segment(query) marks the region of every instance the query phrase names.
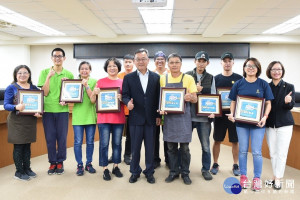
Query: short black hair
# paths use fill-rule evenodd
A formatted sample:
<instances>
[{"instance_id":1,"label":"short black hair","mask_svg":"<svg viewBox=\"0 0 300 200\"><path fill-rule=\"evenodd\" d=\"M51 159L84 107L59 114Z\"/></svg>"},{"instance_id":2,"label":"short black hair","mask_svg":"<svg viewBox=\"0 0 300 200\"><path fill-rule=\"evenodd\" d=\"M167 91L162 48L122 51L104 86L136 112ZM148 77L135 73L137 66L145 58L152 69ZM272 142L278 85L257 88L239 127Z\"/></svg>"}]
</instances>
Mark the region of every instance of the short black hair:
<instances>
[{"instance_id":1,"label":"short black hair","mask_svg":"<svg viewBox=\"0 0 300 200\"><path fill-rule=\"evenodd\" d=\"M31 72L30 68L26 65L20 65L18 66L14 69L13 76L14 81L11 83L16 83L17 81L17 74L20 69L24 68L28 71L29 75L28 81L26 81L30 84L32 84L31 76Z\"/></svg>"},{"instance_id":2,"label":"short black hair","mask_svg":"<svg viewBox=\"0 0 300 200\"><path fill-rule=\"evenodd\" d=\"M54 55L52 54L56 51L58 51L62 52L63 56L64 57L65 57L65 53L63 49L59 48L56 48L52 50L51 55L52 56Z\"/></svg>"},{"instance_id":3,"label":"short black hair","mask_svg":"<svg viewBox=\"0 0 300 200\"><path fill-rule=\"evenodd\" d=\"M107 72L107 68L109 64L110 60L111 61L115 62L113 63L116 64L118 68L118 72L122 71L121 70L121 67L122 65L120 61L116 58L114 57L110 57L112 58L107 59L105 63L104 64L104 68L105 72Z\"/></svg>"},{"instance_id":4,"label":"short black hair","mask_svg":"<svg viewBox=\"0 0 300 200\"><path fill-rule=\"evenodd\" d=\"M175 53L172 53L168 56L167 60L169 63L169 59L172 58L179 58L182 63L182 58L179 54Z\"/></svg>"},{"instance_id":5,"label":"short black hair","mask_svg":"<svg viewBox=\"0 0 300 200\"><path fill-rule=\"evenodd\" d=\"M285 74L285 69L283 65L280 61L272 61L268 66L267 71L266 69L266 74L269 79L272 79L271 75L270 71L271 72L273 66L278 63L279 64L281 65L282 70L282 74L281 78L283 78Z\"/></svg>"},{"instance_id":6,"label":"short black hair","mask_svg":"<svg viewBox=\"0 0 300 200\"><path fill-rule=\"evenodd\" d=\"M134 56L130 54L126 54L123 58L123 60L127 59L130 60L134 60Z\"/></svg>"},{"instance_id":7,"label":"short black hair","mask_svg":"<svg viewBox=\"0 0 300 200\"><path fill-rule=\"evenodd\" d=\"M149 51L147 49L143 48L142 48L140 49L139 49L135 51L134 56L139 53L141 53L145 52L149 58Z\"/></svg>"},{"instance_id":8,"label":"short black hair","mask_svg":"<svg viewBox=\"0 0 300 200\"><path fill-rule=\"evenodd\" d=\"M259 77L261 73L261 65L259 61L257 61L259 60L253 57L249 57L251 58L247 58L244 63L243 66L243 77L247 78L246 77L246 75L247 75L244 69L245 68L248 61L250 61L254 62L254 64L257 68L256 78L257 77Z\"/></svg>"}]
</instances>

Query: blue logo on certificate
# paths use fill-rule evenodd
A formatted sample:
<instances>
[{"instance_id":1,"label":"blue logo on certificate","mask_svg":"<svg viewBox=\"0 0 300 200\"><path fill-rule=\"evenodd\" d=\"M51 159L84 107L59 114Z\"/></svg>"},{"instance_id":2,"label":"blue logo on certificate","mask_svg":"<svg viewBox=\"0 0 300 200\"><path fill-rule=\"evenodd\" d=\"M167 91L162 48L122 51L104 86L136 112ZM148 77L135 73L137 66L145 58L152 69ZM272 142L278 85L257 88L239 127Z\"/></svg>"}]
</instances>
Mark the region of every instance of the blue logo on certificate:
<instances>
[{"instance_id":1,"label":"blue logo on certificate","mask_svg":"<svg viewBox=\"0 0 300 200\"><path fill-rule=\"evenodd\" d=\"M221 94L222 106L230 106L231 102L231 100L229 98L229 93L231 92L222 92Z\"/></svg>"},{"instance_id":2,"label":"blue logo on certificate","mask_svg":"<svg viewBox=\"0 0 300 200\"><path fill-rule=\"evenodd\" d=\"M116 107L116 93L114 92L103 92L105 93L101 93L101 107L103 108L107 108Z\"/></svg>"},{"instance_id":3,"label":"blue logo on certificate","mask_svg":"<svg viewBox=\"0 0 300 200\"><path fill-rule=\"evenodd\" d=\"M202 99L201 102L201 111L204 112L210 112L212 113L217 111L216 104L216 99Z\"/></svg>"},{"instance_id":4,"label":"blue logo on certificate","mask_svg":"<svg viewBox=\"0 0 300 200\"><path fill-rule=\"evenodd\" d=\"M168 108L180 108L180 105L181 93L166 93L165 100L165 106L166 110Z\"/></svg>"},{"instance_id":5,"label":"blue logo on certificate","mask_svg":"<svg viewBox=\"0 0 300 200\"><path fill-rule=\"evenodd\" d=\"M28 110L37 110L38 108L38 96L36 95L25 95L24 93L23 98L23 102L25 105L25 109Z\"/></svg>"},{"instance_id":6,"label":"blue logo on certificate","mask_svg":"<svg viewBox=\"0 0 300 200\"><path fill-rule=\"evenodd\" d=\"M257 115L258 103L244 102L243 101L241 107L240 112L240 116L249 118L256 119Z\"/></svg>"},{"instance_id":7,"label":"blue logo on certificate","mask_svg":"<svg viewBox=\"0 0 300 200\"><path fill-rule=\"evenodd\" d=\"M66 87L66 91L69 97L74 98L78 98L79 96L79 91L80 85L76 84L78 85L67 84Z\"/></svg>"}]
</instances>

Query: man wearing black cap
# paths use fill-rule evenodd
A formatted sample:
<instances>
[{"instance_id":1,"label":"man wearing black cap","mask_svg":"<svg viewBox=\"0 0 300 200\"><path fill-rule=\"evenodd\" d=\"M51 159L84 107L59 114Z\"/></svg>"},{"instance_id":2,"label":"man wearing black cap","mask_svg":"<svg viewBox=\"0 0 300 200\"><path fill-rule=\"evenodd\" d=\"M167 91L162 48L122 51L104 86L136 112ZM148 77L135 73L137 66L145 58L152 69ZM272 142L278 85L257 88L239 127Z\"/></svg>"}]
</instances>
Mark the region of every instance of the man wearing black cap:
<instances>
[{"instance_id":1,"label":"man wearing black cap","mask_svg":"<svg viewBox=\"0 0 300 200\"><path fill-rule=\"evenodd\" d=\"M238 140L235 123L232 123L225 114L229 114L231 111L223 111L222 117L215 118L213 139L214 137L213 151L213 155L214 163L210 171L212 174L216 175L219 170L218 160L220 151L221 144L225 137L227 129L229 136L229 140L232 144L232 148L233 160L234 162L232 171L235 176L239 176L240 172L238 164L238 155L239 149L238 144ZM236 81L242 78L240 74L233 73L232 68L234 64L234 58L232 53L227 52L221 55L221 63L223 67L223 71L222 74L218 74L215 78L216 86L217 88L222 87L229 87L231 88Z\"/></svg>"},{"instance_id":2,"label":"man wearing black cap","mask_svg":"<svg viewBox=\"0 0 300 200\"><path fill-rule=\"evenodd\" d=\"M161 76L166 74L170 71L165 67L166 65L166 56L163 51L159 51L155 53L154 58L154 62L156 67L154 71L152 72L154 72ZM161 160L159 155L160 139L160 125L157 125L156 128L155 140L154 157L154 169L155 169L160 166L160 164ZM168 149L167 144L168 143L164 142L164 153L166 165L168 166L168 158L167 151ZM163 125L163 120L162 123L161 125Z\"/></svg>"},{"instance_id":3,"label":"man wearing black cap","mask_svg":"<svg viewBox=\"0 0 300 200\"><path fill-rule=\"evenodd\" d=\"M212 180L212 177L209 171L210 169L211 163L210 140L209 140L211 129L211 122L213 117L214 119L214 114L209 115L208 117L204 116L196 116L196 104L191 105L192 122L193 128L197 128L198 135L202 148L202 175L205 180ZM199 51L195 56L195 63L196 67L191 71L187 72L187 74L192 75L197 85L197 91L203 94L216 94L215 81L213 75L206 72L206 68L209 63L209 57L206 51Z\"/></svg>"}]
</instances>

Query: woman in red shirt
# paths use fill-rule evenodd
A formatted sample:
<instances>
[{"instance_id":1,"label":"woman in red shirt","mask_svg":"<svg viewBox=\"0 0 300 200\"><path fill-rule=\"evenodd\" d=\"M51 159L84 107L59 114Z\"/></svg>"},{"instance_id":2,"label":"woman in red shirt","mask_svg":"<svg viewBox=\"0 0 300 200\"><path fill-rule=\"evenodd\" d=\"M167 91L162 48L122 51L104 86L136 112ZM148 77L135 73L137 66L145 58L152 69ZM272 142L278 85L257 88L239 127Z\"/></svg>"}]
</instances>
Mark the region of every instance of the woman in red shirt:
<instances>
[{"instance_id":1,"label":"woman in red shirt","mask_svg":"<svg viewBox=\"0 0 300 200\"><path fill-rule=\"evenodd\" d=\"M110 135L112 132L112 160L114 164L112 172L116 177L123 177L118 165L121 161L121 142L123 129L125 121L124 106L121 102L121 107L120 112L112 112L98 113L97 120L100 141L99 160L99 165L103 167L103 179L107 181L112 179L111 178L110 172L107 167L108 163L108 150ZM115 58L109 58L104 65L104 69L108 74L108 76L99 80L98 81L92 95L91 101L94 102L96 101L96 95L100 93L101 88L120 87L120 94L116 97L121 101L122 86L123 80L118 78L117 75L121 70L121 64L119 60Z\"/></svg>"}]
</instances>

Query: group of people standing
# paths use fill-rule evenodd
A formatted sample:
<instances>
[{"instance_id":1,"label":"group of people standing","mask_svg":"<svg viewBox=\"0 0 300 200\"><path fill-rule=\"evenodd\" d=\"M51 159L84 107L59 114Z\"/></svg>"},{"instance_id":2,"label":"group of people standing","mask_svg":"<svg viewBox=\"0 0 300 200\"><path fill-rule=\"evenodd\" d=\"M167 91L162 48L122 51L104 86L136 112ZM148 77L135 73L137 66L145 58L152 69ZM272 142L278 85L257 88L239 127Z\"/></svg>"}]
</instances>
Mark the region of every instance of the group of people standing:
<instances>
[{"instance_id":1,"label":"group of people standing","mask_svg":"<svg viewBox=\"0 0 300 200\"><path fill-rule=\"evenodd\" d=\"M210 61L208 53L204 51L197 52L194 60L195 68L185 73L181 71L182 57L174 52L167 57L161 50L153 56L156 68L153 72L148 69L149 59L148 49L139 49L132 55L124 55L123 62L125 71L121 72L121 62L115 58L108 58L103 67L108 76L99 80L91 79L90 74L92 69L91 64L85 61L81 62L78 69L80 78L84 87L83 103L74 103L72 114L72 122L74 133L74 151L77 164L77 175L82 176L85 170L92 174L96 172L92 164L93 158L95 129L98 124L99 136L99 164L103 169L103 180L111 180L111 173L119 178L124 176L120 170L122 135L126 135L124 159L125 164L130 164L130 183L136 183L142 172L150 184L155 184L154 169L160 166L161 160L159 153L160 132L162 129L164 145L164 159L170 170L165 182L172 182L181 175L184 183L188 185L192 183L189 170L191 158L189 147L192 137L192 132L195 127L202 147L202 175L205 180L212 180L219 170L218 160L220 152L220 145L228 132L232 148L233 162L232 171L235 176L240 176L240 185L245 189L250 182L247 175L247 157L250 137L254 169L254 175L251 188L255 191L261 190L262 157L261 152L263 139L266 131L274 176L266 182L273 185L275 189L280 189L285 167L289 144L291 139L294 122L290 111L293 107L295 102L295 93L294 86L282 80L285 72L284 66L278 61L271 62L266 73L271 80L270 84L259 78L261 71L260 62L255 58L247 58L243 65L243 76L233 73L234 57L229 51L221 55L221 62L223 72L214 77L205 70ZM63 163L66 159L66 147L69 117L69 108L65 102L59 102L61 79L74 79L74 75L63 67L63 63L66 58L64 50L60 48L55 48L50 55L54 66L41 71L37 86L44 90L44 113L42 118L47 146L49 166L48 174L64 174L64 168ZM31 81L31 71L27 66L21 65L15 68L13 75L14 81L5 91L4 108L10 112L7 122L8 126L8 142L14 144L13 156L16 168L15 179L28 180L37 175L30 169L30 144L36 141L36 118L41 116L37 113L33 116L16 115L16 111L22 111L26 106L21 102L17 104L17 89L38 89ZM222 117L215 117L213 113L208 116L197 116L196 112L197 94L216 94L217 87L232 87L229 96L231 100L230 111L223 111ZM266 103L263 117L257 125L236 122L233 116L237 95L243 95L264 98ZM168 113L163 110L159 110L160 87L186 88L185 101L185 112L181 114ZM95 102L101 88L120 87L120 93L117 97L121 103L121 112L96 113ZM145 169L140 168L140 153L143 140L145 149ZM212 121L214 126L213 133L214 142L213 147L213 165L211 161L210 141L211 125ZM84 132L86 133L86 159L85 168L82 159L82 147ZM111 160L113 164L112 173L108 168L109 159L108 152L111 134L112 154ZM133 71L134 64L138 70Z\"/></svg>"}]
</instances>

